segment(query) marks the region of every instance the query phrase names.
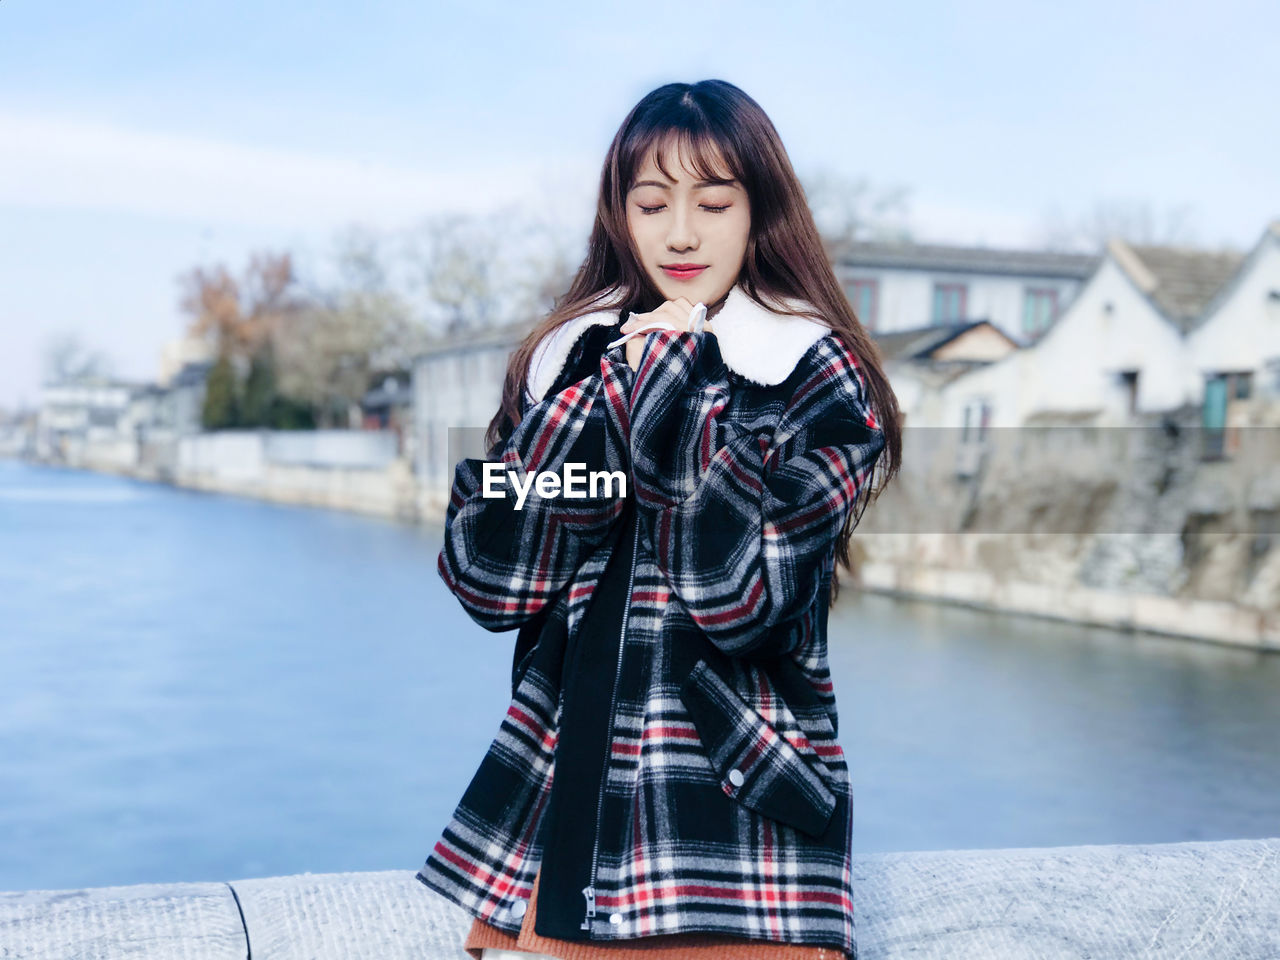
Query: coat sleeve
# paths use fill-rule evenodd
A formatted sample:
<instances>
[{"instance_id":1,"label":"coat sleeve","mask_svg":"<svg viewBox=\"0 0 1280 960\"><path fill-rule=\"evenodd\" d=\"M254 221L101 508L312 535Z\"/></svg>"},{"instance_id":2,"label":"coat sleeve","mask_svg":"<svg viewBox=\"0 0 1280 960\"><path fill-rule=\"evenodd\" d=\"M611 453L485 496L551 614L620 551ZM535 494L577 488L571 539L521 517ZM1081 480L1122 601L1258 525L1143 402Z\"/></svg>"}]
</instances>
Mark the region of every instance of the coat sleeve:
<instances>
[{"instance_id":1,"label":"coat sleeve","mask_svg":"<svg viewBox=\"0 0 1280 960\"><path fill-rule=\"evenodd\" d=\"M598 371L533 403L522 390L523 417L501 449L491 450L488 459L464 458L456 466L445 521L444 544L437 561L438 573L475 622L493 632L515 628L534 618L566 587L585 558L605 539L623 511L626 483L625 388L615 362L602 357ZM523 485L527 472L552 472L564 478L566 465L574 465L576 491L561 488L561 496L540 496L536 484L530 487L522 504L505 471L515 471ZM500 481L490 483L491 496L485 496L485 464L492 464ZM592 472L612 472L612 483L591 484Z\"/></svg>"},{"instance_id":2,"label":"coat sleeve","mask_svg":"<svg viewBox=\"0 0 1280 960\"><path fill-rule=\"evenodd\" d=\"M723 417L731 389L715 332L658 332L648 336L632 393L630 441L635 496L642 527L671 588L709 639L728 655L760 657L786 653L794 643L790 633L773 629L807 610L822 585L822 566L885 444L867 403L864 385L854 357L837 337L825 336L807 350L788 382L797 385L775 423L739 424Z\"/></svg>"}]
</instances>

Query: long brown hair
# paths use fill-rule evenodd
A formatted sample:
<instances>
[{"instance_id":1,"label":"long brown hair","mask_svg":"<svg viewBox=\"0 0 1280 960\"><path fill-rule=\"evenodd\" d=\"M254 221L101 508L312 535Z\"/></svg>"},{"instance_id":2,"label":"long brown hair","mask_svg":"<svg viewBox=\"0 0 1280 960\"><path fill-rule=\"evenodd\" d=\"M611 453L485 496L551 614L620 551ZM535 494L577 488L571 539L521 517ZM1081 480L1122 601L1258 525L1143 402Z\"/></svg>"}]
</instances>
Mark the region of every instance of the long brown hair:
<instances>
[{"instance_id":1,"label":"long brown hair","mask_svg":"<svg viewBox=\"0 0 1280 960\"><path fill-rule=\"evenodd\" d=\"M833 272L802 189L777 132L762 108L738 86L713 78L695 83L668 83L647 94L625 117L606 154L587 255L566 293L512 354L505 377L501 406L489 426L485 443L491 447L505 439L520 419L520 400L533 352L543 337L570 319L601 308L649 312L665 300L636 257L626 219L626 197L649 151L657 150L655 160L662 171L662 148L674 142L692 161L694 174L707 179L725 175L715 167L722 160L748 193L751 218L750 235L738 283L750 297L776 313L780 296L806 300L847 346L858 362L874 418L885 437L885 446L839 537L835 559L850 570L849 539L867 504L879 494L898 471L901 452L901 413L874 343L861 324ZM838 579L832 578L831 603L838 593Z\"/></svg>"}]
</instances>

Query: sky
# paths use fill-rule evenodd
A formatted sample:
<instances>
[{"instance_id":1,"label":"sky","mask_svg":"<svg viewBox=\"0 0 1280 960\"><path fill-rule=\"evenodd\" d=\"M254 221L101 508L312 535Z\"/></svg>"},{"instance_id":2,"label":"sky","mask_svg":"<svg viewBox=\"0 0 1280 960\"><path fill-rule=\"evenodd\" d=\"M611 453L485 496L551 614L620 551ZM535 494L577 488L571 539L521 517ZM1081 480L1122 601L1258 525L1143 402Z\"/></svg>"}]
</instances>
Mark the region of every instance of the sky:
<instances>
[{"instance_id":1,"label":"sky","mask_svg":"<svg viewBox=\"0 0 1280 960\"><path fill-rule=\"evenodd\" d=\"M771 116L800 176L819 171L908 191L907 223L919 241L1034 247L1049 213L1084 215L1100 202L1149 204L1155 212L1186 208L1197 243L1248 249L1280 211L1280 130L1273 100L1280 83L1280 5L1273 1L1010 3L715 2L675 3L310 2L0 0L0 408L37 403L44 347L52 335L69 331L108 356L123 379L154 380L162 346L184 332L178 276L196 266L242 268L253 250L288 250L313 263L349 224L393 231L441 211L487 212L515 203L587 234L602 155L624 115L646 92L666 82L721 78L743 87Z\"/></svg>"}]
</instances>

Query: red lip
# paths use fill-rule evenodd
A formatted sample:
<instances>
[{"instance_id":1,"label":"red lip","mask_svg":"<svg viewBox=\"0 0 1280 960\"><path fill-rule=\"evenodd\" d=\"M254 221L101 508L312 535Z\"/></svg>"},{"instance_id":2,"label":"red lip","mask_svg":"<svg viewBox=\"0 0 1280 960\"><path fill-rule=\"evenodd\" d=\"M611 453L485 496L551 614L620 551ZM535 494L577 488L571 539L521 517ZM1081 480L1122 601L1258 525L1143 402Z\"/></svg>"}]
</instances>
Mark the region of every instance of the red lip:
<instances>
[{"instance_id":1,"label":"red lip","mask_svg":"<svg viewBox=\"0 0 1280 960\"><path fill-rule=\"evenodd\" d=\"M670 276L676 279L684 280L693 278L700 274L708 265L681 263L679 264L662 265L661 269Z\"/></svg>"}]
</instances>

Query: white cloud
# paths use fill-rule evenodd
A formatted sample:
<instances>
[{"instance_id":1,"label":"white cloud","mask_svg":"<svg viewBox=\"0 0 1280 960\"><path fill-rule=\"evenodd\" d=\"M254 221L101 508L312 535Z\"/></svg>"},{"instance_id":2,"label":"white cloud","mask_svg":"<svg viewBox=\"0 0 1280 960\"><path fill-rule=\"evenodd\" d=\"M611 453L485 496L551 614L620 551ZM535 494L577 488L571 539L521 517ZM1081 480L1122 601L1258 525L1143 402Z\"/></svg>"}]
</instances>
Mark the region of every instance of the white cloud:
<instances>
[{"instance_id":1,"label":"white cloud","mask_svg":"<svg viewBox=\"0 0 1280 960\"><path fill-rule=\"evenodd\" d=\"M80 118L48 117L0 111L0 140L7 145L0 155L0 204L120 211L202 221L297 228L319 228L352 220L403 222L435 208L489 209L531 194L540 172L525 158L503 167L461 161L457 155L448 157L448 169L401 167L344 156L256 146L194 136L147 131Z\"/></svg>"},{"instance_id":2,"label":"white cloud","mask_svg":"<svg viewBox=\"0 0 1280 960\"><path fill-rule=\"evenodd\" d=\"M1032 217L1017 211L968 206L962 203L951 202L928 191L922 191L913 199L910 219L918 242L1013 248L1034 248L1036 244L1036 225Z\"/></svg>"}]
</instances>

